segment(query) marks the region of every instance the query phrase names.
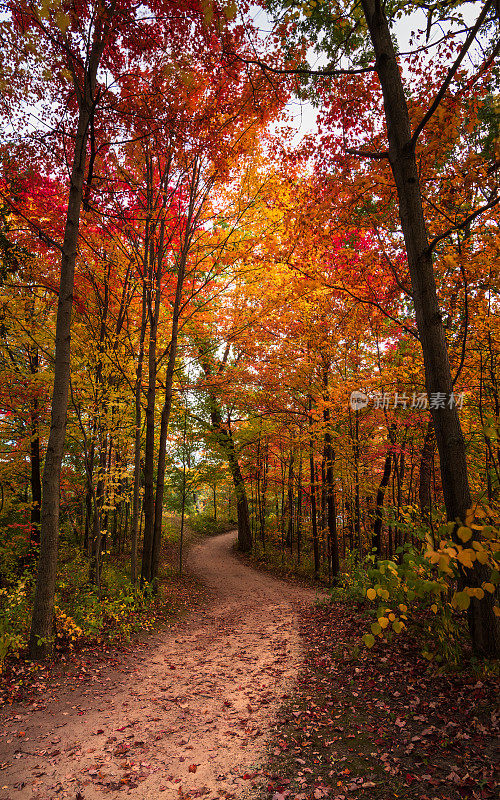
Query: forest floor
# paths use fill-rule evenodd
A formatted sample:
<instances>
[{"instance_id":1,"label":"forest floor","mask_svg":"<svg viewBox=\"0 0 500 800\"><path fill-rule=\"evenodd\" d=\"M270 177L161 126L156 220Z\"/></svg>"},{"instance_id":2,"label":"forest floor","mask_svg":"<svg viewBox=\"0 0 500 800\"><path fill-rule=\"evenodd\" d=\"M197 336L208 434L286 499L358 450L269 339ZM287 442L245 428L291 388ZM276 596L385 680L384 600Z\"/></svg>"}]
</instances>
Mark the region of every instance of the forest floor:
<instances>
[{"instance_id":1,"label":"forest floor","mask_svg":"<svg viewBox=\"0 0 500 800\"><path fill-rule=\"evenodd\" d=\"M57 798L84 800L127 794L135 799L167 797L241 798L260 782L259 767L265 759L267 735L281 703L290 699L302 655L298 624L298 608L312 605L316 594L313 590L281 581L252 569L233 555L232 548L235 532L205 540L191 549L188 568L204 584L203 603L183 619L127 648L104 647L99 654L75 657L69 669L48 673L45 680L38 679L24 701L7 707L0 715L0 800L50 800Z\"/></svg>"},{"instance_id":2,"label":"forest floor","mask_svg":"<svg viewBox=\"0 0 500 800\"><path fill-rule=\"evenodd\" d=\"M499 735L498 681L495 676L475 673L472 662L467 669L442 674L422 656L421 649L407 632L393 637L390 643L378 640L370 651L362 644L362 636L369 628L369 619L363 608L357 609L353 603L335 603L307 610L301 614L300 627L304 643L304 659L292 697L280 707L271 735L265 772L270 777L259 798L276 800L445 800L486 800L499 796Z\"/></svg>"},{"instance_id":3,"label":"forest floor","mask_svg":"<svg viewBox=\"0 0 500 800\"><path fill-rule=\"evenodd\" d=\"M188 561L198 606L179 620L130 646L113 649L106 644L94 653L74 654L72 663L57 673L49 670L44 681L38 678L27 697L0 715L0 800L57 800L93 800L104 796L142 798L253 798L263 800L442 800L486 800L497 796L498 714L495 709L496 678L475 673L472 664L461 672L441 674L423 658L416 643L407 632L367 650L360 642L369 622L365 611L350 604L314 604L317 594L313 589L254 570L232 551L235 533L208 539L193 547Z\"/></svg>"}]
</instances>

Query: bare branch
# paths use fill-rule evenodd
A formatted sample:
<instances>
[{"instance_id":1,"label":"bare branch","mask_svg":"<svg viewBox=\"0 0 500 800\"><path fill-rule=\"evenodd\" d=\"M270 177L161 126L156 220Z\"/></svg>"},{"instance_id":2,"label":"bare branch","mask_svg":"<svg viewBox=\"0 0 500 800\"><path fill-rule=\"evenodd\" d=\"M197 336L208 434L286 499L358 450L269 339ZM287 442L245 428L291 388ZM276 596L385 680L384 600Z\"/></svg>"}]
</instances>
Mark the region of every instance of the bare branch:
<instances>
[{"instance_id":1,"label":"bare branch","mask_svg":"<svg viewBox=\"0 0 500 800\"><path fill-rule=\"evenodd\" d=\"M410 149L414 148L419 137L428 122L434 114L441 102L459 67L466 55L486 17L489 10L492 4L493 0L486 0L482 10L474 25L466 39L455 61L448 71L448 73L440 89L428 110L418 125L413 135L409 145Z\"/></svg>"}]
</instances>

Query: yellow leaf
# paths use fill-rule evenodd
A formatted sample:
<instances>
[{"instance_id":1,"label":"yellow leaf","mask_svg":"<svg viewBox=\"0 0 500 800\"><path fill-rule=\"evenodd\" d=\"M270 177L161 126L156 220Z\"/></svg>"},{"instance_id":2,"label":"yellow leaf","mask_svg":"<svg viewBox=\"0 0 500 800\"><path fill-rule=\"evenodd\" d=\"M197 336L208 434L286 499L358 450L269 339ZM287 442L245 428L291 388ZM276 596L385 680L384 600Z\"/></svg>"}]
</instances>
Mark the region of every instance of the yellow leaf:
<instances>
[{"instance_id":1,"label":"yellow leaf","mask_svg":"<svg viewBox=\"0 0 500 800\"><path fill-rule=\"evenodd\" d=\"M467 550L463 550L457 554L457 559L461 564L467 568L472 568L472 563L476 558L476 554L474 550L470 549L465 549Z\"/></svg>"},{"instance_id":2,"label":"yellow leaf","mask_svg":"<svg viewBox=\"0 0 500 800\"><path fill-rule=\"evenodd\" d=\"M431 606L431 610L432 610L434 614L437 614L438 609L437 604L432 604Z\"/></svg>"},{"instance_id":3,"label":"yellow leaf","mask_svg":"<svg viewBox=\"0 0 500 800\"><path fill-rule=\"evenodd\" d=\"M487 582L483 582L482 587L484 590L490 592L488 593L493 593L495 592L495 588L494 584Z\"/></svg>"},{"instance_id":4,"label":"yellow leaf","mask_svg":"<svg viewBox=\"0 0 500 800\"><path fill-rule=\"evenodd\" d=\"M500 617L500 607L496 606L494 606L493 609L495 616Z\"/></svg>"},{"instance_id":5,"label":"yellow leaf","mask_svg":"<svg viewBox=\"0 0 500 800\"><path fill-rule=\"evenodd\" d=\"M467 542L472 536L472 532L470 528L469 527L461 526L457 531L457 536L462 540L460 541Z\"/></svg>"},{"instance_id":6,"label":"yellow leaf","mask_svg":"<svg viewBox=\"0 0 500 800\"><path fill-rule=\"evenodd\" d=\"M70 19L69 19L68 15L61 11L56 13L55 18L56 24L60 31L64 34L68 28L70 23Z\"/></svg>"},{"instance_id":7,"label":"yellow leaf","mask_svg":"<svg viewBox=\"0 0 500 800\"><path fill-rule=\"evenodd\" d=\"M385 629L389 624L389 620L387 617L383 617L383 616L379 618L378 617L378 622L382 629Z\"/></svg>"},{"instance_id":8,"label":"yellow leaf","mask_svg":"<svg viewBox=\"0 0 500 800\"><path fill-rule=\"evenodd\" d=\"M452 605L459 610L466 610L470 605L470 598L468 594L464 591L460 592L455 592L455 593L452 599Z\"/></svg>"},{"instance_id":9,"label":"yellow leaf","mask_svg":"<svg viewBox=\"0 0 500 800\"><path fill-rule=\"evenodd\" d=\"M376 597L376 593L374 589L372 588L371 588L367 590L367 598L370 600L374 600Z\"/></svg>"}]
</instances>

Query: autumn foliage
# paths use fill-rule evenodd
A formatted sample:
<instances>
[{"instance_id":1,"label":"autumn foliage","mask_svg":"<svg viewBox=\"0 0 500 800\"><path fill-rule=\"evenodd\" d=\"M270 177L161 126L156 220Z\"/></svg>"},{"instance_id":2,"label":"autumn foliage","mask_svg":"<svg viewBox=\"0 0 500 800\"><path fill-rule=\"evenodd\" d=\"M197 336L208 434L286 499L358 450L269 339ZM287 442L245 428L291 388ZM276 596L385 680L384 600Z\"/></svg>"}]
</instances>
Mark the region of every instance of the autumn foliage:
<instances>
[{"instance_id":1,"label":"autumn foliage","mask_svg":"<svg viewBox=\"0 0 500 800\"><path fill-rule=\"evenodd\" d=\"M3 3L0 79L4 133L0 145L0 502L1 658L26 648L26 618L33 612L30 652L37 657L63 638L69 644L86 632L68 606L110 594L108 613L115 621L146 607L161 584L166 511L201 527L237 524L240 548L281 570L301 572L332 587L332 596L363 600L374 619L364 638L367 646L429 618L435 641L421 633L427 659L456 660L468 616L473 645L481 656L498 654L500 486L500 379L498 187L499 151L496 4L478 3L478 18L439 40L431 14L406 54L391 53L396 71L388 78L374 52L387 48L406 9L398 2L389 20L368 0L353 12L341 3L267 3L268 36L247 4L167 0L104 3L24 2ZM318 107L317 128L297 138L289 119L297 95ZM399 115L411 140L396 137L391 97L397 74L401 83ZM329 66L311 70L304 61L309 47L324 48Z\"/></svg>"}]
</instances>

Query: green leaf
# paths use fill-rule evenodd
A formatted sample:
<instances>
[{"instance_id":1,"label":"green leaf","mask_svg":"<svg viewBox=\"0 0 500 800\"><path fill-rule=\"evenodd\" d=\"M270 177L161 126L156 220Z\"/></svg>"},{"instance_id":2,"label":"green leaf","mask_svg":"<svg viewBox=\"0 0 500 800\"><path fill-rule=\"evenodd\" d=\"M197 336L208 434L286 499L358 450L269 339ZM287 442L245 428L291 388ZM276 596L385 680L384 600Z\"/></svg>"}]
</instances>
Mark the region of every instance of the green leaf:
<instances>
[{"instance_id":1,"label":"green leaf","mask_svg":"<svg viewBox=\"0 0 500 800\"><path fill-rule=\"evenodd\" d=\"M464 591L460 592L455 592L452 601L452 605L459 610L467 610L470 605L471 601L469 595Z\"/></svg>"}]
</instances>

